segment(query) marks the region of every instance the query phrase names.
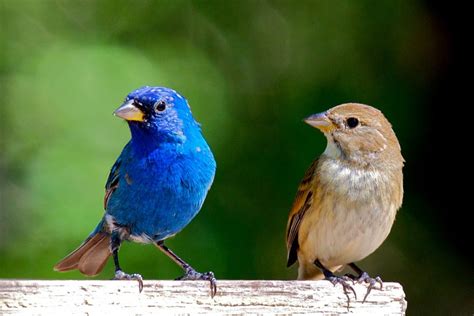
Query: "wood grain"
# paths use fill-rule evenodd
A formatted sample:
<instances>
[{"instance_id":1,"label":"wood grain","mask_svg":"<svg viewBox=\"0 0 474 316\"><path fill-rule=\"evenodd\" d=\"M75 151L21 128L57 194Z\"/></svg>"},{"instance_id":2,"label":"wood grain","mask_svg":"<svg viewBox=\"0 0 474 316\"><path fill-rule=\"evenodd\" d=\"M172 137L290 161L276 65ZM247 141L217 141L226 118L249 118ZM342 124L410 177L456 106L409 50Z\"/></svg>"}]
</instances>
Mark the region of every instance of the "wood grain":
<instances>
[{"instance_id":1,"label":"wood grain","mask_svg":"<svg viewBox=\"0 0 474 316\"><path fill-rule=\"evenodd\" d=\"M144 290L139 294L137 281L85 281L69 280L65 281L31 280L0 280L0 315L10 314L45 315L90 314L94 315L121 314L133 315L140 314L201 314L206 313L223 314L316 314L333 315L337 314L376 315L404 315L407 307L402 285L395 283L384 283L383 290L373 289L365 303L361 302L367 288L363 285L354 285L358 299L350 295L351 300L348 308L347 299L340 285L334 286L328 281L264 281L217 280L217 293L214 299L210 297L209 283L202 281L166 281L144 280Z\"/></svg>"}]
</instances>

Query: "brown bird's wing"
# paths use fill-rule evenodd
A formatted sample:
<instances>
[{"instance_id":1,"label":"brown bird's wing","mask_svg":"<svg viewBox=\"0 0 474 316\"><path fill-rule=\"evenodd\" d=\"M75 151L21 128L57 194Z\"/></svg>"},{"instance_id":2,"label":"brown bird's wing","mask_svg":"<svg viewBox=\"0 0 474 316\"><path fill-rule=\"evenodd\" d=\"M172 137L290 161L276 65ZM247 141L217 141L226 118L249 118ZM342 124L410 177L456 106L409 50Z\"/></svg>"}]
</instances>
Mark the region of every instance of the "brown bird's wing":
<instances>
[{"instance_id":1,"label":"brown bird's wing","mask_svg":"<svg viewBox=\"0 0 474 316\"><path fill-rule=\"evenodd\" d=\"M307 170L300 184L291 210L289 214L286 237L288 254L287 261L287 267L291 266L297 259L297 251L299 246L298 241L298 234L301 221L310 205L310 201L313 194L312 189L312 184L314 175L318 162L317 158Z\"/></svg>"}]
</instances>

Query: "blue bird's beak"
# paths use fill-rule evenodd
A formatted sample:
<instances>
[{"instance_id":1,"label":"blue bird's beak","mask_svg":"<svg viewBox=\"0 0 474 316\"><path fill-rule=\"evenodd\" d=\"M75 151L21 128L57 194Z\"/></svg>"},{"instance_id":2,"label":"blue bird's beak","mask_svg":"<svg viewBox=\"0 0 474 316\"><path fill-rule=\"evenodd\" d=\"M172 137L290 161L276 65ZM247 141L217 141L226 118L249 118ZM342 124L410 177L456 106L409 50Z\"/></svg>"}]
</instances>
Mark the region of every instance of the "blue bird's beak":
<instances>
[{"instance_id":1,"label":"blue bird's beak","mask_svg":"<svg viewBox=\"0 0 474 316\"><path fill-rule=\"evenodd\" d=\"M309 125L313 127L317 128L324 133L325 133L329 132L334 129L335 127L334 123L330 120L327 114L329 114L327 112L324 112L320 113L314 114L304 119L303 121Z\"/></svg>"},{"instance_id":2,"label":"blue bird's beak","mask_svg":"<svg viewBox=\"0 0 474 316\"><path fill-rule=\"evenodd\" d=\"M133 100L129 100L114 111L114 115L119 117L128 121L136 121L143 122L144 120L144 113L138 108L134 105L134 101Z\"/></svg>"}]
</instances>

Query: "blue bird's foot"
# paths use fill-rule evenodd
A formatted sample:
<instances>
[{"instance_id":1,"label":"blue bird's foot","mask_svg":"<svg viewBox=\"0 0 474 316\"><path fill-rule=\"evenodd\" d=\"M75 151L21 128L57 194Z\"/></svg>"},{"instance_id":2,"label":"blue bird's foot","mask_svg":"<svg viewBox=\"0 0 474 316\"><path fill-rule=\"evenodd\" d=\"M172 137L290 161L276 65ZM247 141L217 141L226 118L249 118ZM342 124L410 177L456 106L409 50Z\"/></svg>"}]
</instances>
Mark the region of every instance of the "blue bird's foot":
<instances>
[{"instance_id":1,"label":"blue bird's foot","mask_svg":"<svg viewBox=\"0 0 474 316\"><path fill-rule=\"evenodd\" d=\"M133 273L135 274L129 274L125 273L121 270L117 270L115 273L114 279L112 280L137 280L139 284L139 293L140 291L140 294L143 289L143 279L141 275L139 274Z\"/></svg>"},{"instance_id":2,"label":"blue bird's foot","mask_svg":"<svg viewBox=\"0 0 474 316\"><path fill-rule=\"evenodd\" d=\"M211 298L213 298L217 292L216 279L213 272L209 272L201 273L198 272L182 259L179 257L166 246L165 246L163 241L159 241L154 244L159 249L170 258L177 264L185 271L184 275L175 280L202 280L210 282Z\"/></svg>"},{"instance_id":3,"label":"blue bird's foot","mask_svg":"<svg viewBox=\"0 0 474 316\"><path fill-rule=\"evenodd\" d=\"M175 279L176 280L202 280L209 281L210 283L211 297L212 299L215 295L217 291L216 279L213 272L210 272L200 273L195 270L192 267L188 266L186 267L185 268L185 274L182 276Z\"/></svg>"}]
</instances>

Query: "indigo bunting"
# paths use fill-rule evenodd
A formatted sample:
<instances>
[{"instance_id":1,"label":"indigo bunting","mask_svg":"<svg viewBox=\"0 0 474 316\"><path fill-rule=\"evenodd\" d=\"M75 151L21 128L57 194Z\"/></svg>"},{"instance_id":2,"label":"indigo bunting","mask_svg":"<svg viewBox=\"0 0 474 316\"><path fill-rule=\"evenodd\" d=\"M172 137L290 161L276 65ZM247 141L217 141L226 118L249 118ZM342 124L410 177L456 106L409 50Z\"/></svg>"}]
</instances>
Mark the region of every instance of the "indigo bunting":
<instances>
[{"instance_id":1,"label":"indigo bunting","mask_svg":"<svg viewBox=\"0 0 474 316\"><path fill-rule=\"evenodd\" d=\"M287 244L288 256L287 267L299 260L298 280L325 278L335 284L341 284L347 296L349 290L356 294L347 281L366 282L368 286L364 301L373 287L378 283L382 284L380 277L372 278L354 263L369 255L379 247L389 234L397 212L402 203L403 193L403 177L402 170L404 162L399 143L390 123L378 109L362 104L349 103L337 106L325 112L307 117L304 122L322 131L327 139L327 146L322 155L311 164L299 186L293 206L289 214L287 229ZM345 265L349 265L358 275L348 274L342 277L333 274Z\"/></svg>"},{"instance_id":2,"label":"indigo bunting","mask_svg":"<svg viewBox=\"0 0 474 316\"><path fill-rule=\"evenodd\" d=\"M216 281L212 272L199 273L165 246L164 240L180 232L198 213L214 179L216 164L212 153L201 132L200 124L195 121L185 98L170 88L145 86L130 93L114 114L127 121L131 132L131 139L125 146L111 170L107 180L104 202L105 213L96 228L82 244L54 267L56 271L66 271L76 269L88 276L98 275L104 267L109 257L113 256L115 267L115 279L122 280L136 279L139 283L139 291L144 287L141 275L124 273L120 266L118 255L119 248L123 240L144 243L152 243L182 268L185 272L180 280L209 280L211 287L211 297L216 294Z\"/></svg>"}]
</instances>

